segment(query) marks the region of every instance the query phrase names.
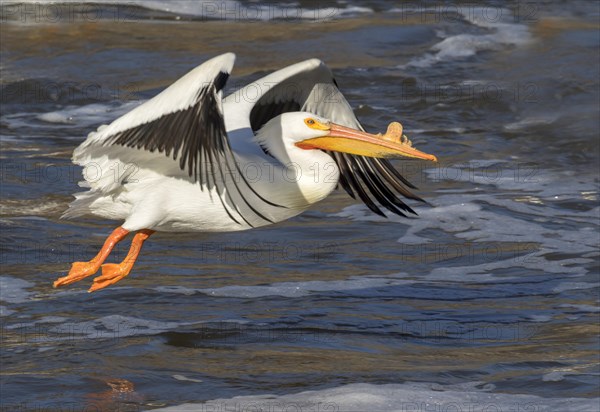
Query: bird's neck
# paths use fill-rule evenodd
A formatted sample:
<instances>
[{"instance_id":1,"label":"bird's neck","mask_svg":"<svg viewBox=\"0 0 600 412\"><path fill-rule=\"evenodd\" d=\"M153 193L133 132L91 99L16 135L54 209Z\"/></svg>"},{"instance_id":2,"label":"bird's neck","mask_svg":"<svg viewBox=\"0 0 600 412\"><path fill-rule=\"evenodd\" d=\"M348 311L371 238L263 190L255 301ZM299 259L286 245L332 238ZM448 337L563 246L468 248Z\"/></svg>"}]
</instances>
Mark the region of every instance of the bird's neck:
<instances>
[{"instance_id":1,"label":"bird's neck","mask_svg":"<svg viewBox=\"0 0 600 412\"><path fill-rule=\"evenodd\" d=\"M283 139L271 139L267 141L260 141L260 133L257 138L270 154L269 166L272 170L270 192L284 203L305 208L323 199L335 189L339 178L339 170L335 161L327 154L319 150L306 150L299 148Z\"/></svg>"}]
</instances>

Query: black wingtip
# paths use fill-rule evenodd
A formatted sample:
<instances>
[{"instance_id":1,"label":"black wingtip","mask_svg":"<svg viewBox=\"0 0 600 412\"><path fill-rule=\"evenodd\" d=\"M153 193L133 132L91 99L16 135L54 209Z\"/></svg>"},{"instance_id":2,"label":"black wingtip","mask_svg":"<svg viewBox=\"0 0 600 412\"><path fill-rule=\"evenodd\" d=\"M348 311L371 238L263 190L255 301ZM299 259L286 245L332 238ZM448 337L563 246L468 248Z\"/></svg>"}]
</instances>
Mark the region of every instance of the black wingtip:
<instances>
[{"instance_id":1,"label":"black wingtip","mask_svg":"<svg viewBox=\"0 0 600 412\"><path fill-rule=\"evenodd\" d=\"M405 186L408 182L409 187L414 187L386 160L333 152L327 152L336 162L340 171L339 185L353 198L355 193L371 211L380 216L387 217L377 205L375 201L384 208L397 215L407 217L406 213L418 215L413 209L402 201L399 195L414 200L428 204L428 203L408 190Z\"/></svg>"},{"instance_id":2,"label":"black wingtip","mask_svg":"<svg viewBox=\"0 0 600 412\"><path fill-rule=\"evenodd\" d=\"M221 91L224 87L230 75L226 72L221 71L215 78L213 83L217 92Z\"/></svg>"}]
</instances>

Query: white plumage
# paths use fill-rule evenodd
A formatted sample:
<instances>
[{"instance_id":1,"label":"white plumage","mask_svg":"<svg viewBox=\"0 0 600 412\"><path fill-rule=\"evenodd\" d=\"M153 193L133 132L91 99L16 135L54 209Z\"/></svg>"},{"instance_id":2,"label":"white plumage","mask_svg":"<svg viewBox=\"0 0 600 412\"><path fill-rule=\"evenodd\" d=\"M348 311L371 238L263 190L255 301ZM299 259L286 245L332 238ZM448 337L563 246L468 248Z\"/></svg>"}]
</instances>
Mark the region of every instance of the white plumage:
<instances>
[{"instance_id":1,"label":"white plumage","mask_svg":"<svg viewBox=\"0 0 600 412\"><path fill-rule=\"evenodd\" d=\"M63 217L70 218L88 214L124 222L109 238L99 254L89 262L76 262L67 276L56 281L55 286L71 283L95 272L102 266L103 275L96 279L92 290L100 289L127 275L133 264L102 265L114 245L132 231L138 231L130 254L134 262L144 240L155 231L236 231L278 222L297 215L324 198L340 184L352 197L356 195L376 213L383 214L377 203L395 213L413 212L397 195L420 200L404 186L412 187L382 156L406 156L434 160L434 156L425 154L400 141L364 133L350 106L339 90L330 70L320 60L312 59L282 69L253 82L223 99L223 89L233 67L235 55L228 53L212 59L195 68L159 94L111 123L97 128L74 152L73 161L84 168L82 186L89 189L78 194Z\"/></svg>"}]
</instances>

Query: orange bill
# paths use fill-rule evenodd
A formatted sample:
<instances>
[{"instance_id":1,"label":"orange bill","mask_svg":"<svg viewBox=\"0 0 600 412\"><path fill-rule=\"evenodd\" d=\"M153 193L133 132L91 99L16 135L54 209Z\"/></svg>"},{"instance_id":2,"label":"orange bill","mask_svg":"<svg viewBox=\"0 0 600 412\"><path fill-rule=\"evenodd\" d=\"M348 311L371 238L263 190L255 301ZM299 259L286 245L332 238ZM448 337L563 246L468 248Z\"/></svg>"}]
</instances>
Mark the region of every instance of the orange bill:
<instances>
[{"instance_id":1,"label":"orange bill","mask_svg":"<svg viewBox=\"0 0 600 412\"><path fill-rule=\"evenodd\" d=\"M330 132L325 136L307 139L296 143L297 146L303 149L320 149L378 158L395 157L406 157L433 161L437 161L437 157L420 151L407 144L386 140L379 136L332 123L328 125L324 125L320 123L318 128L325 131L327 126Z\"/></svg>"}]
</instances>

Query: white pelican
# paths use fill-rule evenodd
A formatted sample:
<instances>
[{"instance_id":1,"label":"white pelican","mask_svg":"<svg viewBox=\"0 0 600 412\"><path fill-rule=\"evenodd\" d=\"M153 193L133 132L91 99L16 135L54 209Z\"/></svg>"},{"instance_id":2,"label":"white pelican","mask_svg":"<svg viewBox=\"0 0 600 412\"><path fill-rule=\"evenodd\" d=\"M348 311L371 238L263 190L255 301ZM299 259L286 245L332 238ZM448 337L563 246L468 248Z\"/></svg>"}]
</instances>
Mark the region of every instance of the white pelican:
<instances>
[{"instance_id":1,"label":"white pelican","mask_svg":"<svg viewBox=\"0 0 600 412\"><path fill-rule=\"evenodd\" d=\"M227 53L201 64L159 94L107 125L100 126L74 151L73 162L84 167L84 182L79 184L90 189L77 194L63 217L70 218L88 214L124 222L108 236L99 253L90 261L73 263L68 275L55 280L54 287L70 284L102 270L101 276L95 278L89 292L95 291L115 283L130 273L144 241L156 231L185 232L204 231L239 231L279 222L297 215L332 192L338 184L354 198L355 194L374 212L383 215L376 202L395 214L414 213L397 195L421 201L405 187L413 188L384 157L408 157L436 161L436 157L414 149L397 130L394 136L371 135L365 132L338 88L330 70L319 60L313 59L298 63L268 75L222 99L222 91L234 64L235 54ZM131 232L136 232L126 258L119 264L103 264L113 247Z\"/></svg>"}]
</instances>

